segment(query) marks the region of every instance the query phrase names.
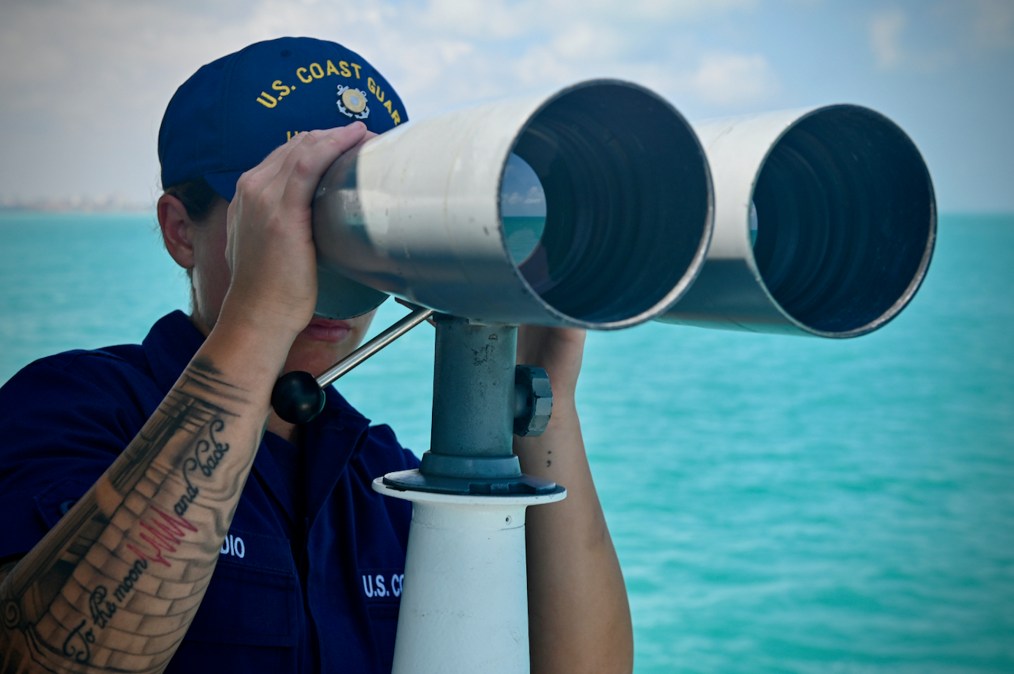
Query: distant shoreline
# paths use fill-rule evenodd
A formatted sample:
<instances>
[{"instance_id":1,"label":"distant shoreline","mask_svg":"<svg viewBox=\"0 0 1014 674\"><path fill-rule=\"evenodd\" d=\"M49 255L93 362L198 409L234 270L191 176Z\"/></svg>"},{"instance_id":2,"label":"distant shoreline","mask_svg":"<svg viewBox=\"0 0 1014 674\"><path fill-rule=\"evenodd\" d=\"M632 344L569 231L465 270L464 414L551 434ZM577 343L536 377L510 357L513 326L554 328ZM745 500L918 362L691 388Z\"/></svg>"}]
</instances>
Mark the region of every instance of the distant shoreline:
<instances>
[{"instance_id":1,"label":"distant shoreline","mask_svg":"<svg viewBox=\"0 0 1014 674\"><path fill-rule=\"evenodd\" d=\"M152 215L155 211L154 207L132 207L99 209L95 208L18 208L0 207L0 217L11 216L65 216L69 217L87 215Z\"/></svg>"},{"instance_id":2,"label":"distant shoreline","mask_svg":"<svg viewBox=\"0 0 1014 674\"><path fill-rule=\"evenodd\" d=\"M77 199L58 199L0 203L0 213L137 213L153 212L155 206L155 202L148 203L129 201L125 199L108 198L99 200Z\"/></svg>"}]
</instances>

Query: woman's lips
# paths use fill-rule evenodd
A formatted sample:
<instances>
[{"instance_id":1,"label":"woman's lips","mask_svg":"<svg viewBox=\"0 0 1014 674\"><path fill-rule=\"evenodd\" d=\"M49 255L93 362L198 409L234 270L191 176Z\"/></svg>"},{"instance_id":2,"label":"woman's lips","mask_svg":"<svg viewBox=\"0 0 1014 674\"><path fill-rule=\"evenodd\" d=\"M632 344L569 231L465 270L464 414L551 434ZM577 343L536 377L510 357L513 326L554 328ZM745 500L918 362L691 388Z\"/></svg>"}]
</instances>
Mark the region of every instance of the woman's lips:
<instances>
[{"instance_id":1,"label":"woman's lips","mask_svg":"<svg viewBox=\"0 0 1014 674\"><path fill-rule=\"evenodd\" d=\"M340 342L348 336L352 329L351 325L344 321L319 318L314 318L304 330L303 333L312 339L330 342Z\"/></svg>"}]
</instances>

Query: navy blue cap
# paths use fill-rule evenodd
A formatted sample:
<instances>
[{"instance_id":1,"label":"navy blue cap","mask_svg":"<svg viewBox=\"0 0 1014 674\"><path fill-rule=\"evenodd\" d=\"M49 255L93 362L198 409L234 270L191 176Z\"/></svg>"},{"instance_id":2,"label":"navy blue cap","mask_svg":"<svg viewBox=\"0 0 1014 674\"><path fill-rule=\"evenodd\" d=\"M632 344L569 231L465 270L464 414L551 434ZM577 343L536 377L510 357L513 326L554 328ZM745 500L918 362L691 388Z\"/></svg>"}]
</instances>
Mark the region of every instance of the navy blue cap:
<instances>
[{"instance_id":1,"label":"navy blue cap","mask_svg":"<svg viewBox=\"0 0 1014 674\"><path fill-rule=\"evenodd\" d=\"M166 110L159 133L158 148L163 188L203 177L220 196L232 201L239 175L260 163L268 154L297 132L341 126L360 120L373 132L381 133L407 121L406 109L391 85L362 57L337 43L304 37L286 37L254 44L203 66L176 91Z\"/></svg>"}]
</instances>

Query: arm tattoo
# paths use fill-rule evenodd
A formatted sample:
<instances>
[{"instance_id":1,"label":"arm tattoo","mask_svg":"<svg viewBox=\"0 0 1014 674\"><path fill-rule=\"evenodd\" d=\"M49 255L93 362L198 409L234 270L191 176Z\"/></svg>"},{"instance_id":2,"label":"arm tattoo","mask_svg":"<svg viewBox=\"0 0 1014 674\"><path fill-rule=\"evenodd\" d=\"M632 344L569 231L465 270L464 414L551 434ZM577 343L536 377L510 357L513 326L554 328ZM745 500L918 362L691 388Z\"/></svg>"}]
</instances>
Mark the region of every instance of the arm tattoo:
<instances>
[{"instance_id":1,"label":"arm tattoo","mask_svg":"<svg viewBox=\"0 0 1014 674\"><path fill-rule=\"evenodd\" d=\"M168 663L197 610L214 569L220 547L253 459L263 419L240 424L241 417L254 413L242 391L228 383L209 362L195 359L131 444L78 503L30 553L5 576L0 569L0 672L158 672ZM242 444L242 450L231 450L229 439Z\"/></svg>"}]
</instances>

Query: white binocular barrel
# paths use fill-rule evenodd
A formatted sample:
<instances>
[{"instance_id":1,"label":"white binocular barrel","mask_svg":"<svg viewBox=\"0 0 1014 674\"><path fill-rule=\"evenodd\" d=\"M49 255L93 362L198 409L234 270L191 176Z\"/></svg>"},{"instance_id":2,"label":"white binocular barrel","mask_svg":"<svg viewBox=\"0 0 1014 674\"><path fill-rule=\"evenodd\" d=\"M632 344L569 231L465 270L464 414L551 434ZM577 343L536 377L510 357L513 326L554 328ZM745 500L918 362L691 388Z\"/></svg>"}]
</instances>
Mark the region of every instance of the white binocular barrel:
<instances>
[{"instance_id":1,"label":"white binocular barrel","mask_svg":"<svg viewBox=\"0 0 1014 674\"><path fill-rule=\"evenodd\" d=\"M849 337L864 334L884 325L911 301L928 268L936 236L936 208L932 183L926 166L915 145L897 125L875 111L852 105L836 105L801 111L790 111L708 122L694 126L707 153L714 185L715 230L705 264L692 288L660 321L763 332L807 334L829 337Z\"/></svg>"},{"instance_id":2,"label":"white binocular barrel","mask_svg":"<svg viewBox=\"0 0 1014 674\"><path fill-rule=\"evenodd\" d=\"M639 86L611 79L582 82L544 97L497 102L407 124L371 140L339 159L320 182L314 204L314 231L321 280L317 313L342 318L373 309L388 293L446 314L494 323L560 325L599 329L626 327L657 317L687 289L700 267L711 235L711 181L704 153L692 128L666 100Z\"/></svg>"}]
</instances>

